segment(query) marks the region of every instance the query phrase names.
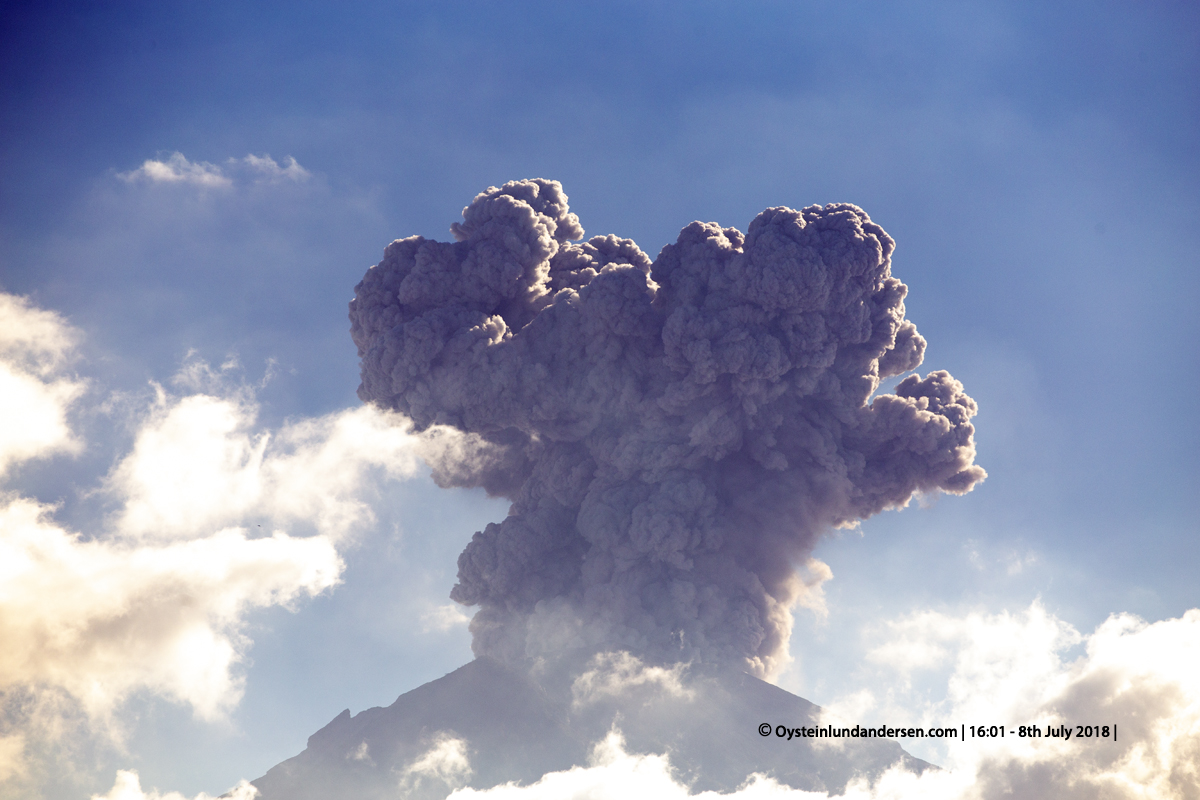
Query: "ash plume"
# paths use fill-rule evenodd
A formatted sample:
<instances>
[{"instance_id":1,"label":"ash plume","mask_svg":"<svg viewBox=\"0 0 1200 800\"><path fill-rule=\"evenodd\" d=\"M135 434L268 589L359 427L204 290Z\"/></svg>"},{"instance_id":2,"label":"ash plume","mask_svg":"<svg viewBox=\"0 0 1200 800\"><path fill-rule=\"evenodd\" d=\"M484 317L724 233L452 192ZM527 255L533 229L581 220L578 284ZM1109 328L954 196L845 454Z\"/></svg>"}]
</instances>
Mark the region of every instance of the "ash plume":
<instances>
[{"instance_id":1,"label":"ash plume","mask_svg":"<svg viewBox=\"0 0 1200 800\"><path fill-rule=\"evenodd\" d=\"M806 588L798 575L823 532L905 504L916 492L966 493L986 475L974 462L973 401L946 371L904 378L891 394L873 395L882 380L917 368L926 343L903 313L907 287L889 273L894 241L860 209L850 204L766 209L746 232L694 221L652 262L633 241L610 235L587 239L558 181L513 181L479 194L451 228L455 243L411 237L393 242L357 288L349 313L362 367L361 399L409 416L418 430L441 424L470 435L468 444L444 452L433 473L442 486L479 486L513 501L507 518L476 533L460 557L454 601L480 607L471 624L474 652L514 660L573 649L627 650L651 661L730 664L767 676L786 660L792 608Z\"/></svg>"}]
</instances>

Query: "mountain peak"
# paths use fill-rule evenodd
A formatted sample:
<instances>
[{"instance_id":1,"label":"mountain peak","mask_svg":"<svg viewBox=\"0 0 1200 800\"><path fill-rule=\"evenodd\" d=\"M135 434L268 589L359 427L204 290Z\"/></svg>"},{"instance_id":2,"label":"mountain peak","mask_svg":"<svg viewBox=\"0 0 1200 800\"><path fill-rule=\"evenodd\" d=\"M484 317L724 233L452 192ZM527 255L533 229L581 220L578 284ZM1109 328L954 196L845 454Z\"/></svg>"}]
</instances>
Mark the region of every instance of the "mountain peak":
<instances>
[{"instance_id":1,"label":"mountain peak","mask_svg":"<svg viewBox=\"0 0 1200 800\"><path fill-rule=\"evenodd\" d=\"M678 778L697 791L737 789L753 773L764 773L793 788L839 792L856 775L873 779L898 761L916 772L930 766L906 753L897 742L884 739L817 739L776 737L774 727L818 726L822 709L813 703L742 672L673 673L675 681L663 678L669 672L607 673L605 682L589 681L602 673L594 670L566 682L518 669L489 658L480 658L400 696L391 706L371 708L353 716L347 709L310 737L304 752L276 766L254 782L264 800L326 800L331 797L379 798L443 798L460 785L482 789L508 782L531 784L547 773L587 764L593 747L615 729L622 733L628 752L666 754ZM770 736L759 735L763 722L772 727Z\"/></svg>"}]
</instances>

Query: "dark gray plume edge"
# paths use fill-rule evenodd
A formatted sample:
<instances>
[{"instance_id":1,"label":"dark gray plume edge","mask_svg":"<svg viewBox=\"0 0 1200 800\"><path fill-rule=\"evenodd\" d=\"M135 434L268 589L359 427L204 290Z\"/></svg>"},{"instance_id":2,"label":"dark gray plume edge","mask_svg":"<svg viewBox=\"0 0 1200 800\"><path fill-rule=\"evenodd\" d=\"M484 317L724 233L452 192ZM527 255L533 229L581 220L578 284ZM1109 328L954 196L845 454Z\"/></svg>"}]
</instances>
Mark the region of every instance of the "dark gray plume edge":
<instances>
[{"instance_id":1,"label":"dark gray plume edge","mask_svg":"<svg viewBox=\"0 0 1200 800\"><path fill-rule=\"evenodd\" d=\"M465 208L451 244L411 237L393 242L357 287L349 312L362 370L361 399L409 416L418 430L441 424L473 435L474 446L431 460L440 485L476 487L513 499L508 518L477 533L461 555L453 600L480 608L472 623L475 653L512 661L569 650L629 650L650 661L727 664L768 676L786 660L792 607L805 589L795 569L807 563L820 532L905 505L916 492L966 493L987 475L974 461L974 402L944 370L903 379L892 394L873 395L882 380L917 368L927 344L903 314L907 287L890 274L893 240L859 208L850 204L766 209L742 232L694 221L652 262L631 240L602 235L580 243L583 232L558 182L538 179L490 187Z\"/></svg>"}]
</instances>

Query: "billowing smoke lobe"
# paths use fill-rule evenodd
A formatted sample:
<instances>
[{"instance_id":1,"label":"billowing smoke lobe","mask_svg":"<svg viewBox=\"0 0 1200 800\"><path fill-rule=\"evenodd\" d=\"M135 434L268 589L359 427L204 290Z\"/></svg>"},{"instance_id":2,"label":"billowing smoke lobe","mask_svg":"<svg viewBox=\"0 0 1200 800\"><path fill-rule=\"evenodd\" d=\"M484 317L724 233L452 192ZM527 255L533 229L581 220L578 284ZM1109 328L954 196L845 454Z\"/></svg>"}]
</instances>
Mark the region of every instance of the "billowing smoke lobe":
<instances>
[{"instance_id":1,"label":"billowing smoke lobe","mask_svg":"<svg viewBox=\"0 0 1200 800\"><path fill-rule=\"evenodd\" d=\"M793 606L806 589L798 574L822 532L907 503L915 492L966 493L986 475L974 462L973 401L946 371L904 378L892 393L872 397L881 380L917 368L926 343L904 316L905 285L889 274L893 240L859 208L848 204L764 210L746 232L693 221L653 262L630 240L607 235L587 240L558 182L526 179L483 191L464 211L450 244L415 236L393 242L358 286L349 312L362 363L361 399L407 414L419 429L445 424L472 437L434 466L440 485L479 486L513 500L508 518L477 533L461 555L453 600L480 608L471 625L476 653L512 660L565 650L628 650L648 660L730 664L766 676L785 660Z\"/></svg>"}]
</instances>

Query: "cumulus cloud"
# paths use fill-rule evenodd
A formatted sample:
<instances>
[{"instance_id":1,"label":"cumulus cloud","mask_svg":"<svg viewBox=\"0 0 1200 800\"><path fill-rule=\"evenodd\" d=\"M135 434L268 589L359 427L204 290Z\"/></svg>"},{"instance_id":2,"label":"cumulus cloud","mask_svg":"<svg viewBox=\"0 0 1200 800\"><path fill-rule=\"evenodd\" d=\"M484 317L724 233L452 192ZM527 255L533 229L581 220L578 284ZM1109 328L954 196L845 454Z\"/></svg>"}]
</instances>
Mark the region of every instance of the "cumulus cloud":
<instances>
[{"instance_id":1,"label":"cumulus cloud","mask_svg":"<svg viewBox=\"0 0 1200 800\"><path fill-rule=\"evenodd\" d=\"M947 767L968 777L981 797L1129 797L1183 798L1200 795L1200 674L1193 668L1200 653L1200 610L1191 610L1179 618L1150 624L1129 614L1114 614L1086 637L1036 603L1021 613L950 615L925 611L890 625L891 638L872 653L873 659L898 669L898 678L906 681L912 671L953 665L944 699L923 710L923 719L995 720L1008 726L1038 725L1042 737L989 739L948 750ZM1119 725L1118 740L1052 738L1044 734L1053 727ZM1085 654L1073 659L1064 658L1066 652L1082 644Z\"/></svg>"},{"instance_id":2,"label":"cumulus cloud","mask_svg":"<svg viewBox=\"0 0 1200 800\"><path fill-rule=\"evenodd\" d=\"M986 475L974 462L973 401L946 371L905 377L891 393L875 394L882 380L917 368L926 343L903 314L907 287L891 274L892 240L863 210L849 204L766 209L743 232L713 223L692 223L652 261L633 241L609 235L586 240L558 182L538 179L489 188L466 207L449 244L412 237L393 242L357 288L349 313L362 367L361 399L411 417L420 430L440 425L468 434L462 454L445 451L433 474L445 486L478 486L513 500L508 518L477 533L461 556L453 600L480 608L472 622L475 652L510 660L537 659L564 645L593 650L627 650L650 660L734 663L760 675L773 674L786 662L794 605L820 606L820 582L830 573L810 557L820 533L905 504L917 493L966 493Z\"/></svg>"},{"instance_id":3,"label":"cumulus cloud","mask_svg":"<svg viewBox=\"0 0 1200 800\"><path fill-rule=\"evenodd\" d=\"M225 396L202 394L174 398L158 387L156 400L144 419L130 453L121 460L106 480L106 489L124 501L114 525L122 535L145 539L187 538L250 518L270 519L277 524L306 522L334 541L374 520L361 491L369 470L377 468L393 479L412 476L420 463L415 451L416 439L406 431L403 421L365 407L289 422L273 433L255 428L257 405L244 390ZM362 448L363 441L372 441L372 448Z\"/></svg>"},{"instance_id":4,"label":"cumulus cloud","mask_svg":"<svg viewBox=\"0 0 1200 800\"><path fill-rule=\"evenodd\" d=\"M872 784L853 781L839 797L848 800L973 800L1083 798L1182 800L1200 795L1200 673L1194 668L1200 653L1200 608L1180 617L1151 624L1127 614L1115 614L1086 637L1036 604L1021 613L951 615L929 612L910 616L890 626L889 639L874 651L875 660L893 669L901 685L912 671L952 665L944 698L924 707L878 704L858 693L844 708L865 712L874 707L907 725L971 725L1038 726L1042 736L975 739L951 743L943 769L927 770L918 775L895 766ZM669 755L629 753L617 730L597 746L588 765L546 775L530 786L506 785L486 790L460 789L449 797L524 800L567 797L590 800L631 797L825 800L829 794L791 789L763 775L753 775L734 793L694 793L672 772ZM1109 738L1075 736L1076 726L1110 726ZM1071 739L1047 735L1064 726L1074 731ZM1077 645L1084 645L1083 654L1071 660L1064 655ZM1120 729L1115 742L1110 728Z\"/></svg>"},{"instance_id":5,"label":"cumulus cloud","mask_svg":"<svg viewBox=\"0 0 1200 800\"><path fill-rule=\"evenodd\" d=\"M250 154L240 159L229 159L225 169L212 163L189 161L181 152L175 152L165 159L148 159L138 168L128 172L118 173L118 177L129 183L168 184L192 185L211 189L232 187L237 182L277 183L287 181L299 183L308 180L312 174L299 164L294 157L287 156L282 165L266 154L259 156Z\"/></svg>"},{"instance_id":6,"label":"cumulus cloud","mask_svg":"<svg viewBox=\"0 0 1200 800\"><path fill-rule=\"evenodd\" d=\"M0 613L7 648L0 658L0 684L40 683L64 688L96 715L110 710L132 691L143 687L190 705L204 718L218 716L239 699L242 683L231 673L248 644L238 632L247 609L290 603L335 586L342 569L337 544L348 534L374 519L361 493L371 466L395 477L411 475L417 464L404 433L372 410L357 409L287 424L274 435L251 429L255 408L246 399L195 395L174 399L161 392L143 421L130 454L118 463L106 481L106 490L124 503L108 528L88 539L53 522L53 509L30 498L10 498L0 510L3 526ZM296 537L276 528L263 535L244 526L248 516L275 525L309 525L317 535ZM351 443L366 435L385 445L361 459Z\"/></svg>"},{"instance_id":7,"label":"cumulus cloud","mask_svg":"<svg viewBox=\"0 0 1200 800\"><path fill-rule=\"evenodd\" d=\"M103 795L93 794L90 800L189 800L186 796L176 792L161 794L155 789L148 792L142 790L138 773L134 771L118 771L113 788ZM252 800L259 795L257 789L246 781L241 781L238 785L221 796L222 800ZM194 800L217 800L202 791Z\"/></svg>"},{"instance_id":8,"label":"cumulus cloud","mask_svg":"<svg viewBox=\"0 0 1200 800\"><path fill-rule=\"evenodd\" d=\"M66 690L95 717L107 713L135 689L146 688L171 699L189 704L201 717L216 718L240 697L241 683L231 672L246 644L238 633L243 615L250 608L290 603L302 594L313 595L336 584L342 566L336 550L326 537L292 537L282 533L251 539L245 530L223 529L201 537L157 547L110 539L86 541L51 521L53 509L24 498L16 498L0 509L0 563L0 626L5 644L0 660L0 685L46 685Z\"/></svg>"},{"instance_id":9,"label":"cumulus cloud","mask_svg":"<svg viewBox=\"0 0 1200 800\"><path fill-rule=\"evenodd\" d=\"M31 749L84 728L120 739L120 725L114 714L133 693L144 692L189 706L199 719L219 719L240 699L244 683L238 669L251 642L245 634L245 617L251 609L293 604L337 585L343 566L339 550L375 520L368 502L377 479L410 477L418 466L415 437L388 415L367 406L287 423L272 432L256 424L257 406L251 389L222 381L222 373L191 361L175 383L193 391L176 395L157 385L150 405L134 414L132 447L100 482L99 490L115 508L109 517L76 531L56 520L57 507L17 493L0 494L0 704L0 781L24 780ZM41 425L38 435L3 439L0 457L6 466L79 448L79 437L70 430L70 405L82 390L82 382L61 374L79 337L61 318L6 295L0 296L7 323L0 328L0 374L30 388L26 395L46 407L33 409L4 397L18 415L7 419ZM136 779L125 778L113 792L136 792Z\"/></svg>"}]
</instances>

